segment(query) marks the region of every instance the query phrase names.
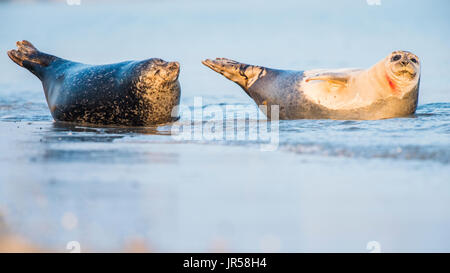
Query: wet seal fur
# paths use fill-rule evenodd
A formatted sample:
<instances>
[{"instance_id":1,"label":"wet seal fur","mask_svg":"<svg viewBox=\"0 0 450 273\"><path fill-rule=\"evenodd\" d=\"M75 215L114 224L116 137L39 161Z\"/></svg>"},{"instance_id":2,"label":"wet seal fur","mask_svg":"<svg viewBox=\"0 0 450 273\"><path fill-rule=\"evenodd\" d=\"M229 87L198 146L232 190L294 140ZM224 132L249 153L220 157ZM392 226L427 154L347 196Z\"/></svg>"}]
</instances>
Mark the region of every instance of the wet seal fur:
<instances>
[{"instance_id":1,"label":"wet seal fur","mask_svg":"<svg viewBox=\"0 0 450 273\"><path fill-rule=\"evenodd\" d=\"M271 105L279 105L279 119L330 119L353 120L373 120L408 116L416 112L420 80L420 65L418 56L406 51L395 51L374 66L368 69L327 69L304 71L279 70L259 66L249 65L223 58L212 60L208 59L202 62L206 66L235 82L259 105L266 105L268 108L261 108L270 119L271 111L264 109L271 109Z\"/></svg>"},{"instance_id":2,"label":"wet seal fur","mask_svg":"<svg viewBox=\"0 0 450 273\"><path fill-rule=\"evenodd\" d=\"M177 62L166 62L160 59L154 58L141 61L127 61L115 64L101 65L90 65L74 62L38 51L29 41L20 41L16 43L19 50L11 50L6 53L17 64L27 69L39 78L42 82L47 102L52 115L55 121L100 125L139 126L148 126L170 122L178 119L178 109L180 98L180 85L178 81L180 67Z\"/></svg>"}]
</instances>

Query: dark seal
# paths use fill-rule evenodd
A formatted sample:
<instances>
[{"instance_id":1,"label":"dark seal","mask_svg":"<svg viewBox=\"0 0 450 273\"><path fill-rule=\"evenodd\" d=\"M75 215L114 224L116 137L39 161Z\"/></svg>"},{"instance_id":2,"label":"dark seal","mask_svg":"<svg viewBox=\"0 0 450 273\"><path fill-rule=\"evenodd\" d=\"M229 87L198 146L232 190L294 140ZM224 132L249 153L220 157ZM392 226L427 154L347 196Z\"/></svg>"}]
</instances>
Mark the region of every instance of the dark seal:
<instances>
[{"instance_id":1,"label":"dark seal","mask_svg":"<svg viewBox=\"0 0 450 273\"><path fill-rule=\"evenodd\" d=\"M178 62L168 62L155 58L139 61L127 61L115 64L101 65L90 65L74 62L44 53L39 51L28 41L17 42L18 50L7 51L8 56L17 64L27 69L39 78L42 82L47 102L53 118L57 121L85 124L131 126L147 126L171 122L178 118L178 107L180 99L180 86L178 79L180 68Z\"/></svg>"}]
</instances>

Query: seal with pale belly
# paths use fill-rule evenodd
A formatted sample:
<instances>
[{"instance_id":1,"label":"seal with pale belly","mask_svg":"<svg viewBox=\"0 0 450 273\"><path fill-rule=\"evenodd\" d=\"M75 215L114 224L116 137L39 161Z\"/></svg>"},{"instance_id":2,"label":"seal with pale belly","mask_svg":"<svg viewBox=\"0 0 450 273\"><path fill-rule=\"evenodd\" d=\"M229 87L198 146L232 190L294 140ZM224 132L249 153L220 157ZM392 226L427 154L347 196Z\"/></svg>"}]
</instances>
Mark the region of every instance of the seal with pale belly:
<instances>
[{"instance_id":1,"label":"seal with pale belly","mask_svg":"<svg viewBox=\"0 0 450 273\"><path fill-rule=\"evenodd\" d=\"M180 85L178 81L180 67L177 62L166 62L160 59L154 58L141 61L129 61L106 65L89 65L70 61L38 51L32 44L27 41L17 42L18 50L7 51L8 56L17 64L27 69L39 78L42 82L47 102L52 115L56 121L102 125L137 126L155 125L174 121L179 116L177 111L180 99Z\"/></svg>"},{"instance_id":2,"label":"seal with pale belly","mask_svg":"<svg viewBox=\"0 0 450 273\"><path fill-rule=\"evenodd\" d=\"M279 105L279 119L317 119L370 120L409 116L414 113L417 107L420 78L420 65L418 56L406 51L395 51L374 66L366 70L360 69L348 69L296 71L279 70L239 63L228 59L220 58L213 60L206 60L201 63L205 65L241 86L252 99L259 105L268 105L266 106ZM270 119L271 111L264 111Z\"/></svg>"}]
</instances>

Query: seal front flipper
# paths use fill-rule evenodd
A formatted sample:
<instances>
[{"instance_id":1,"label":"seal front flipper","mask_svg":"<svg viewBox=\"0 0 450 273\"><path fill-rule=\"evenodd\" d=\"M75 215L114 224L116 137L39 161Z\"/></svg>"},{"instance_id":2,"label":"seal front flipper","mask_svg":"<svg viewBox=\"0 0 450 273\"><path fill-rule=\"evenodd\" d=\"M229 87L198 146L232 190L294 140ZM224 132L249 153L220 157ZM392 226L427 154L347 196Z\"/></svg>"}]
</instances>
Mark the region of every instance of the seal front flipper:
<instances>
[{"instance_id":1,"label":"seal front flipper","mask_svg":"<svg viewBox=\"0 0 450 273\"><path fill-rule=\"evenodd\" d=\"M317 80L322 81L326 81L330 83L342 85L346 86L349 80L349 75L344 73L333 73L327 72L329 73L321 73L314 75L309 76L305 78L305 82L308 82Z\"/></svg>"},{"instance_id":2,"label":"seal front flipper","mask_svg":"<svg viewBox=\"0 0 450 273\"><path fill-rule=\"evenodd\" d=\"M17 50L11 50L6 53L10 58L13 61L17 64L27 69L41 79L43 75L43 71L45 67L49 66L53 61L57 59L57 57L41 52L29 42L25 40L19 41L16 44L18 48Z\"/></svg>"},{"instance_id":3,"label":"seal front flipper","mask_svg":"<svg viewBox=\"0 0 450 273\"><path fill-rule=\"evenodd\" d=\"M219 73L223 75L227 78L235 82L243 88L247 92L248 90L257 80L265 75L266 71L264 67L245 64L234 61L229 59L223 58L217 58L214 60L209 59L202 61L204 65Z\"/></svg>"}]
</instances>

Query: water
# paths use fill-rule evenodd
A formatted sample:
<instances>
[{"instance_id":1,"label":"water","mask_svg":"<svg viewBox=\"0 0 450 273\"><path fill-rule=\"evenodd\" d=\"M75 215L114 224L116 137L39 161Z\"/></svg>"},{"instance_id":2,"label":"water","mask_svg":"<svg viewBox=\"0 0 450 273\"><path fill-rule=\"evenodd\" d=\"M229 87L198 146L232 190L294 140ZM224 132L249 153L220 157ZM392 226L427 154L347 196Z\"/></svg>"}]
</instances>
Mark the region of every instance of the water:
<instances>
[{"instance_id":1,"label":"water","mask_svg":"<svg viewBox=\"0 0 450 273\"><path fill-rule=\"evenodd\" d=\"M329 1L323 3L284 1L262 5L260 1L212 1L130 2L82 1L81 7L45 2L32 4L0 3L0 52L13 48L15 40L28 39L41 49L62 57L88 63L105 63L153 57L180 61L183 113L179 124L199 126L189 117L212 107L223 109L229 108L225 121L245 121L241 109L248 109L253 117L247 122L250 129L263 117L259 116L251 101L239 87L201 65L200 59L214 57L227 57L246 62L279 68L302 69L325 67L368 67L395 49L411 50L422 58L422 78L418 111L413 117L374 121L300 120L279 122L279 141L275 151L261 151L262 140L214 139L178 139L169 126L150 128L98 128L53 123L39 81L30 73L12 63L4 53L0 60L0 235L18 236L39 249L65 251L68 241L79 241L83 251L117 251L141 249L155 251L366 251L368 241L379 241L382 251L450 251L450 80L447 76L450 63L448 1L436 1L432 4L416 1L382 1L381 7L368 6L365 1ZM204 108L194 108L195 96L201 96ZM397 16L408 5L408 17ZM249 128L237 128L241 133Z\"/></svg>"}]
</instances>

